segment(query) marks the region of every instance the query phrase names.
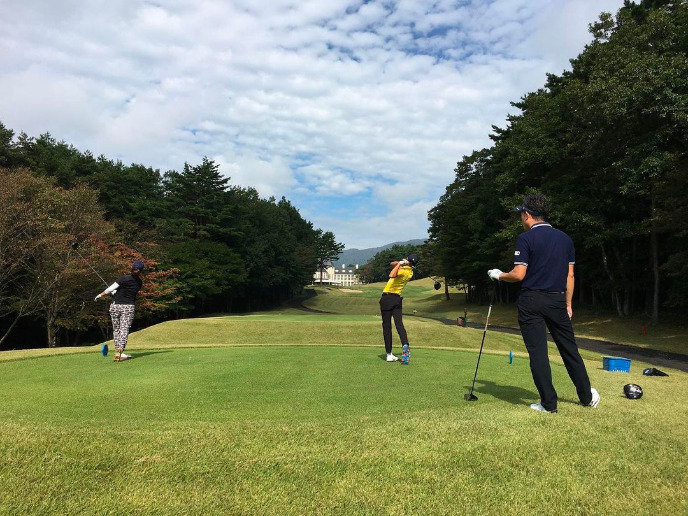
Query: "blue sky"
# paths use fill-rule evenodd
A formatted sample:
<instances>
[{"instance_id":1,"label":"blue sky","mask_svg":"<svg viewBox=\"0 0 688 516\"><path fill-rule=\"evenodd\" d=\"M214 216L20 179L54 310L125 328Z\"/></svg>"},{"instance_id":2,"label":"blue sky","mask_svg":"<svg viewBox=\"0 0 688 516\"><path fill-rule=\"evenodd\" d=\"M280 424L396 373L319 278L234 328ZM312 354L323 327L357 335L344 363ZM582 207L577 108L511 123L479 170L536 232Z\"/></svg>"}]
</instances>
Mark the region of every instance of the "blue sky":
<instances>
[{"instance_id":1,"label":"blue sky","mask_svg":"<svg viewBox=\"0 0 688 516\"><path fill-rule=\"evenodd\" d=\"M159 1L3 0L0 6L0 119L9 128L35 135L48 132L82 150L166 170L180 170L185 162L196 165L205 155L219 163L232 184L255 187L262 196L286 196L315 227L332 231L350 249L427 236L427 211L436 204L461 157L490 144L488 137L492 124L503 126L512 101L544 85L546 72L561 73L590 40L587 27L603 11L616 12L624 0L401 0L397 1L301 0L179 0Z\"/></svg>"}]
</instances>

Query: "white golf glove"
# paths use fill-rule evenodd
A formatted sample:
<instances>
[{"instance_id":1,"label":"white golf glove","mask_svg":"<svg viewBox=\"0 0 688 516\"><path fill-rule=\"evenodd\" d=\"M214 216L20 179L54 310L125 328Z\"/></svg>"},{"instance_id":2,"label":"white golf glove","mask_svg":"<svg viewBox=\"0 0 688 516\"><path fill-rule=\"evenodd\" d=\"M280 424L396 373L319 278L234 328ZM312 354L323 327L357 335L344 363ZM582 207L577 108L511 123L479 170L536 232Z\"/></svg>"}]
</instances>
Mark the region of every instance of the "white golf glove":
<instances>
[{"instance_id":1,"label":"white golf glove","mask_svg":"<svg viewBox=\"0 0 688 516\"><path fill-rule=\"evenodd\" d=\"M103 294L101 293L99 294L95 297L94 301L98 301L98 299L102 297Z\"/></svg>"},{"instance_id":2,"label":"white golf glove","mask_svg":"<svg viewBox=\"0 0 688 516\"><path fill-rule=\"evenodd\" d=\"M488 271L488 276L493 280L495 280L499 281L499 277L502 272L501 270L497 269L492 269Z\"/></svg>"},{"instance_id":3,"label":"white golf glove","mask_svg":"<svg viewBox=\"0 0 688 516\"><path fill-rule=\"evenodd\" d=\"M400 266L405 266L409 264L408 260L406 259L402 259L399 263Z\"/></svg>"}]
</instances>

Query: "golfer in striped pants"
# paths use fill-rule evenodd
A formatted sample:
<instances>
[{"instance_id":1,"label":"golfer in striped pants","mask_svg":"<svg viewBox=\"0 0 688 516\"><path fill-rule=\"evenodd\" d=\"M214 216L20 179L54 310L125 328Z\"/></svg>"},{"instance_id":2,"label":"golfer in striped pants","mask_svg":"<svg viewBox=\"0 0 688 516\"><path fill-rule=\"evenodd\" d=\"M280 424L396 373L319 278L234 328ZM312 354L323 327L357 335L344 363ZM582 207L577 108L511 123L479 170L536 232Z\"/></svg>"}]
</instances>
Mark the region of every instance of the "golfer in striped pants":
<instances>
[{"instance_id":1,"label":"golfer in striped pants","mask_svg":"<svg viewBox=\"0 0 688 516\"><path fill-rule=\"evenodd\" d=\"M144 267L143 261L137 260L132 265L130 273L119 278L110 286L96 297L96 300L107 294L114 294L113 302L110 307L110 313L113 326L113 338L116 352L115 361L125 360L132 357L123 353L127 343L129 331L134 319L136 297L142 286L142 280L141 278Z\"/></svg>"}]
</instances>

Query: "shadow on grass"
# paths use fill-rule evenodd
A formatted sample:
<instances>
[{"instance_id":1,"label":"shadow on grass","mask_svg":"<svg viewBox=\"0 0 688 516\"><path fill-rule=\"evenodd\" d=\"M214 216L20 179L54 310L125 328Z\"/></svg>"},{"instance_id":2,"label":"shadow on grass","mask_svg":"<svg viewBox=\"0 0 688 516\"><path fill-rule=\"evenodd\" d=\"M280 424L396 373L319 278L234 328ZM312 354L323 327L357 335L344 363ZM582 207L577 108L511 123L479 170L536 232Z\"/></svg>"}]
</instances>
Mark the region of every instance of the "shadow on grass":
<instances>
[{"instance_id":1,"label":"shadow on grass","mask_svg":"<svg viewBox=\"0 0 688 516\"><path fill-rule=\"evenodd\" d=\"M518 405L529 405L535 401L538 397L537 391L509 385L500 385L491 381L478 379L475 383L479 386L474 389L474 393L480 394L489 395L511 404ZM466 392L470 392L470 385L467 385Z\"/></svg>"},{"instance_id":2,"label":"shadow on grass","mask_svg":"<svg viewBox=\"0 0 688 516\"><path fill-rule=\"evenodd\" d=\"M474 393L492 396L508 403L515 405L529 405L538 401L539 395L535 389L531 390L508 385L500 385L491 381L477 379L475 383L483 385L474 389ZM559 397L557 403L574 404L580 404L579 399L565 398ZM468 385L465 390L470 393L470 385Z\"/></svg>"},{"instance_id":3,"label":"shadow on grass","mask_svg":"<svg viewBox=\"0 0 688 516\"><path fill-rule=\"evenodd\" d=\"M160 350L158 351L150 351L133 354L131 356L130 360L132 360L145 357L146 356L160 354L166 353L170 353L173 351L169 350Z\"/></svg>"}]
</instances>

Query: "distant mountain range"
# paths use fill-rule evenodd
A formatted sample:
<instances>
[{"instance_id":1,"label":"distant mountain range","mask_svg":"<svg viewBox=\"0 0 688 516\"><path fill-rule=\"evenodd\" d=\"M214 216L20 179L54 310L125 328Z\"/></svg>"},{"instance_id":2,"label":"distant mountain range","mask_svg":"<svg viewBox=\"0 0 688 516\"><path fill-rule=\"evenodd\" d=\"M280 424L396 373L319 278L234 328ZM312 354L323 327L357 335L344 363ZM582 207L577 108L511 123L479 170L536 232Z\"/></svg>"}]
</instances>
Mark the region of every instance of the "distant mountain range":
<instances>
[{"instance_id":1,"label":"distant mountain range","mask_svg":"<svg viewBox=\"0 0 688 516\"><path fill-rule=\"evenodd\" d=\"M363 249L358 249L354 248L350 249L345 249L340 255L338 260L334 262L334 266L340 266L344 264L351 265L357 265L361 266L378 253L395 245L419 245L424 244L426 240L422 239L409 240L409 241L389 243L380 247Z\"/></svg>"}]
</instances>

